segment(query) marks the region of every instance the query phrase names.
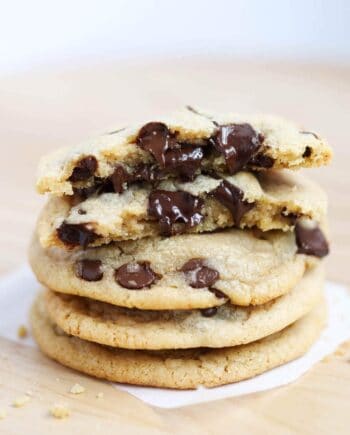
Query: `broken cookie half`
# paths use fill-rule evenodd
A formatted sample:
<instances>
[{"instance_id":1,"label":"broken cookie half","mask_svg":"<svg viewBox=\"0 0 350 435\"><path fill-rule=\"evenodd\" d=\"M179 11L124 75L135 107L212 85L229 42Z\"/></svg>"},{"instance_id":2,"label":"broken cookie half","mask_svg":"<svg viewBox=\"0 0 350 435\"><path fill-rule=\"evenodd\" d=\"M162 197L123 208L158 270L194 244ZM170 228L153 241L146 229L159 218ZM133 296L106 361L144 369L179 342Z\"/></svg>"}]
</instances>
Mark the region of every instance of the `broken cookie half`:
<instances>
[{"instance_id":1,"label":"broken cookie half","mask_svg":"<svg viewBox=\"0 0 350 435\"><path fill-rule=\"evenodd\" d=\"M97 191L109 191L119 193L140 182L157 183L162 180L173 179L177 182L191 181L201 174L209 174L220 177L224 175L233 175L244 169L257 171L286 168L315 167L327 164L331 160L332 152L326 141L316 134L282 119L271 116L246 116L235 114L217 114L205 113L189 107L167 119L151 120L132 127L120 128L73 147L61 149L43 158L40 163L36 189L41 193L49 192L59 196L78 194L85 196Z\"/></svg>"}]
</instances>

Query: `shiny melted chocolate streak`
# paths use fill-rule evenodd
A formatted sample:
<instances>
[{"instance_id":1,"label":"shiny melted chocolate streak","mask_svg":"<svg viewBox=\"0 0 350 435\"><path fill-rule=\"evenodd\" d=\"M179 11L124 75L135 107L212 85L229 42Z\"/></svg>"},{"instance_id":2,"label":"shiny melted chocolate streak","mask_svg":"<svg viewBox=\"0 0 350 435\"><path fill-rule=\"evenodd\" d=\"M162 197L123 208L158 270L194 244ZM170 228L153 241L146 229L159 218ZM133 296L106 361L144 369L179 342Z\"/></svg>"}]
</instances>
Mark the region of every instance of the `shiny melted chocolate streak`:
<instances>
[{"instance_id":1,"label":"shiny melted chocolate streak","mask_svg":"<svg viewBox=\"0 0 350 435\"><path fill-rule=\"evenodd\" d=\"M296 242L298 247L298 253L315 256L320 258L326 256L329 252L329 248L328 243L324 235L319 227L309 228L303 225L302 222L297 222L295 229Z\"/></svg>"},{"instance_id":2,"label":"shiny melted chocolate streak","mask_svg":"<svg viewBox=\"0 0 350 435\"><path fill-rule=\"evenodd\" d=\"M219 278L219 272L216 270L205 266L203 259L191 259L182 266L181 271L185 273L186 280L191 287L195 288L199 288L212 287Z\"/></svg>"},{"instance_id":3,"label":"shiny melted chocolate streak","mask_svg":"<svg viewBox=\"0 0 350 435\"><path fill-rule=\"evenodd\" d=\"M123 265L115 270L115 278L119 285L125 288L132 290L136 290L151 286L156 280L160 278L160 275L156 274L151 268L149 262L138 262L134 263L128 263Z\"/></svg>"},{"instance_id":4,"label":"shiny melted chocolate streak","mask_svg":"<svg viewBox=\"0 0 350 435\"><path fill-rule=\"evenodd\" d=\"M96 260L82 259L84 260L77 261L75 267L76 276L84 280L89 281L99 281L103 278L102 263L100 260Z\"/></svg>"},{"instance_id":5,"label":"shiny melted chocolate streak","mask_svg":"<svg viewBox=\"0 0 350 435\"><path fill-rule=\"evenodd\" d=\"M229 124L220 126L214 135L210 140L211 144L224 156L228 169L231 174L234 174L244 167L259 149L262 143L263 139L251 126L250 124L244 123L240 124Z\"/></svg>"},{"instance_id":6,"label":"shiny melted chocolate streak","mask_svg":"<svg viewBox=\"0 0 350 435\"><path fill-rule=\"evenodd\" d=\"M198 225L204 218L201 212L203 205L203 201L199 198L187 192L181 191L177 191L153 190L149 196L148 214L159 222L160 230L163 235L170 235L182 232L182 228L174 227L175 224L184 224L185 228L192 227Z\"/></svg>"},{"instance_id":7,"label":"shiny melted chocolate streak","mask_svg":"<svg viewBox=\"0 0 350 435\"><path fill-rule=\"evenodd\" d=\"M218 187L211 191L210 194L218 201L227 208L228 208L232 215L235 226L239 226L241 220L245 213L246 213L254 207L254 203L249 203L243 199L244 196L243 191L227 181L228 180L223 180Z\"/></svg>"},{"instance_id":8,"label":"shiny melted chocolate streak","mask_svg":"<svg viewBox=\"0 0 350 435\"><path fill-rule=\"evenodd\" d=\"M175 137L171 133L166 125L162 123L158 122L151 122L144 125L140 130L136 142L143 150L150 152L155 159L161 167L165 167L165 153L169 148L173 148L176 144Z\"/></svg>"},{"instance_id":9,"label":"shiny melted chocolate streak","mask_svg":"<svg viewBox=\"0 0 350 435\"><path fill-rule=\"evenodd\" d=\"M69 179L69 181L73 182L84 181L88 179L93 176L98 166L98 164L97 159L93 156L88 156L80 160L73 170L73 171Z\"/></svg>"},{"instance_id":10,"label":"shiny melted chocolate streak","mask_svg":"<svg viewBox=\"0 0 350 435\"><path fill-rule=\"evenodd\" d=\"M94 231L87 228L85 224L69 224L64 221L57 230L57 234L59 239L63 242L68 245L75 246L80 246L85 249L88 245L94 242L98 237L98 236Z\"/></svg>"}]
</instances>

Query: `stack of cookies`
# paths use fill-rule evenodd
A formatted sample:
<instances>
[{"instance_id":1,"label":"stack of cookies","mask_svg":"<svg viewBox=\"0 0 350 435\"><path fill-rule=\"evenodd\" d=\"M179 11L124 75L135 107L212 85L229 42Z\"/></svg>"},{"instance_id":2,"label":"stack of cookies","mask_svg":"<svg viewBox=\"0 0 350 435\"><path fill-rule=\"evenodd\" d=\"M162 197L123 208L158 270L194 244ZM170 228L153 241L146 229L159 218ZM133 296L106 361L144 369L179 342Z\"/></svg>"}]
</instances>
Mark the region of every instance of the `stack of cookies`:
<instances>
[{"instance_id":1,"label":"stack of cookies","mask_svg":"<svg viewBox=\"0 0 350 435\"><path fill-rule=\"evenodd\" d=\"M313 182L291 170L324 165L331 160L331 148L317 135L276 117L211 114L189 107L172 117L112 131L78 146L60 150L44 158L40 164L37 185L39 192L50 195L40 215L30 250L30 260L33 271L44 288L33 305L31 316L34 336L43 352L65 365L94 376L117 382L183 389L226 384L254 376L303 355L318 337L326 318L323 291L324 278L321 258L328 254L326 214L328 206L324 192Z\"/></svg>"}]
</instances>

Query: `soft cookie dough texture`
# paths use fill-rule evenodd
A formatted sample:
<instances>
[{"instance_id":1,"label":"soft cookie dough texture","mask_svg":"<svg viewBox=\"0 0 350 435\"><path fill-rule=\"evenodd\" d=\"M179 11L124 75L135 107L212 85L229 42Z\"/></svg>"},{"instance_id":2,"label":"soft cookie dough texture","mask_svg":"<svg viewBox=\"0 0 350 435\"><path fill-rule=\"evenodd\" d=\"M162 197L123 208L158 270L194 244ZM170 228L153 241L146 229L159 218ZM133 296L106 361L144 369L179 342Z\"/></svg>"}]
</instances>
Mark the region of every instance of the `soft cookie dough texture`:
<instances>
[{"instance_id":1,"label":"soft cookie dough texture","mask_svg":"<svg viewBox=\"0 0 350 435\"><path fill-rule=\"evenodd\" d=\"M199 110L195 111L187 108L175 114L169 118L152 120L162 122L166 125L179 142L201 143L214 135L217 128L217 124L248 123L264 138L260 152L273 160L273 168L277 169L286 168L314 167L327 164L331 158L332 152L326 141L315 134L278 117L262 115L247 116L231 113L226 114L204 113ZM94 156L98 163L95 177L108 178L113 172L117 163L129 169L142 164L155 163L150 153L136 145L136 141L139 131L146 122L131 127L121 128L117 127L103 135L73 147L61 149L43 158L39 166L37 181L37 188L40 193L50 192L59 195L72 195L74 186L69 180L77 163L86 156ZM203 160L203 168L215 170L221 172L225 170L225 163L222 155ZM256 169L262 169L252 163L250 166Z\"/></svg>"},{"instance_id":2,"label":"soft cookie dough texture","mask_svg":"<svg viewBox=\"0 0 350 435\"><path fill-rule=\"evenodd\" d=\"M257 175L243 171L234 175L216 179L208 176L200 175L194 181L183 183L170 180L161 182L157 189L173 192L182 190L202 199L204 203L201 211L203 221L192 227L185 227L183 231L195 233L212 231L221 228L236 226L243 228L256 227L264 231L279 229L286 231L293 228L296 217L304 217L320 222L324 219L327 207L327 200L325 194L316 184L304 177L291 172L271 171ZM40 216L37 227L40 242L44 247L55 246L65 246L58 236L57 230L64 223L71 225L84 225L95 233L97 238L91 242L89 246L96 246L114 241L137 239L161 234L161 226L148 213L149 196L152 190L150 186L132 186L121 194L109 193L94 195L74 206L66 198L51 197ZM223 179L239 189L242 193L244 202L252 204L251 208L244 213L239 223L234 222L234 217L230 210L209 194L220 185Z\"/></svg>"}]
</instances>

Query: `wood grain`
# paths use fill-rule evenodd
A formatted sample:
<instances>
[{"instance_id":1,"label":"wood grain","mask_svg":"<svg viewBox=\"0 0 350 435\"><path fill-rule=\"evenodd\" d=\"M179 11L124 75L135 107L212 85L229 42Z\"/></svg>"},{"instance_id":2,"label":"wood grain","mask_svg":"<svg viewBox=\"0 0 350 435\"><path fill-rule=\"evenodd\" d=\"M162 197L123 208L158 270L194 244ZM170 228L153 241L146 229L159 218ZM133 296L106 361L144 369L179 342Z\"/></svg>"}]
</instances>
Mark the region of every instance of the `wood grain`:
<instances>
[{"instance_id":1,"label":"wood grain","mask_svg":"<svg viewBox=\"0 0 350 435\"><path fill-rule=\"evenodd\" d=\"M332 254L328 261L328 278L350 284L348 256L350 244L349 217L350 209L350 179L347 166L350 158L348 139L350 88L350 69L322 65L268 64L217 59L197 59L193 58L120 64L86 65L28 73L23 75L0 78L0 129L2 165L0 176L2 203L0 210L0 241L3 248L0 257L0 273L4 273L25 262L27 243L43 199L36 195L33 188L35 170L39 156L59 146L68 145L111 127L173 110L185 104L199 105L215 110L231 110L243 112L271 112L286 116L327 137L335 149L335 160L329 168L308 171L328 192L330 199L330 214L332 238ZM109 385L63 368L45 358L37 351L0 339L0 408L6 407L8 416L0 422L0 433L11 434L83 433L195 433L304 434L348 433L347 420L350 395L350 346L343 346L343 351L321 363L295 384L269 392L173 410L152 408L129 395L115 390ZM67 421L56 421L47 414L51 403L65 401L73 412ZM35 395L25 407L18 409L8 407L12 400L30 389ZM76 381L86 386L86 392L78 397L67 393ZM96 399L95 394L104 391L104 399Z\"/></svg>"}]
</instances>

